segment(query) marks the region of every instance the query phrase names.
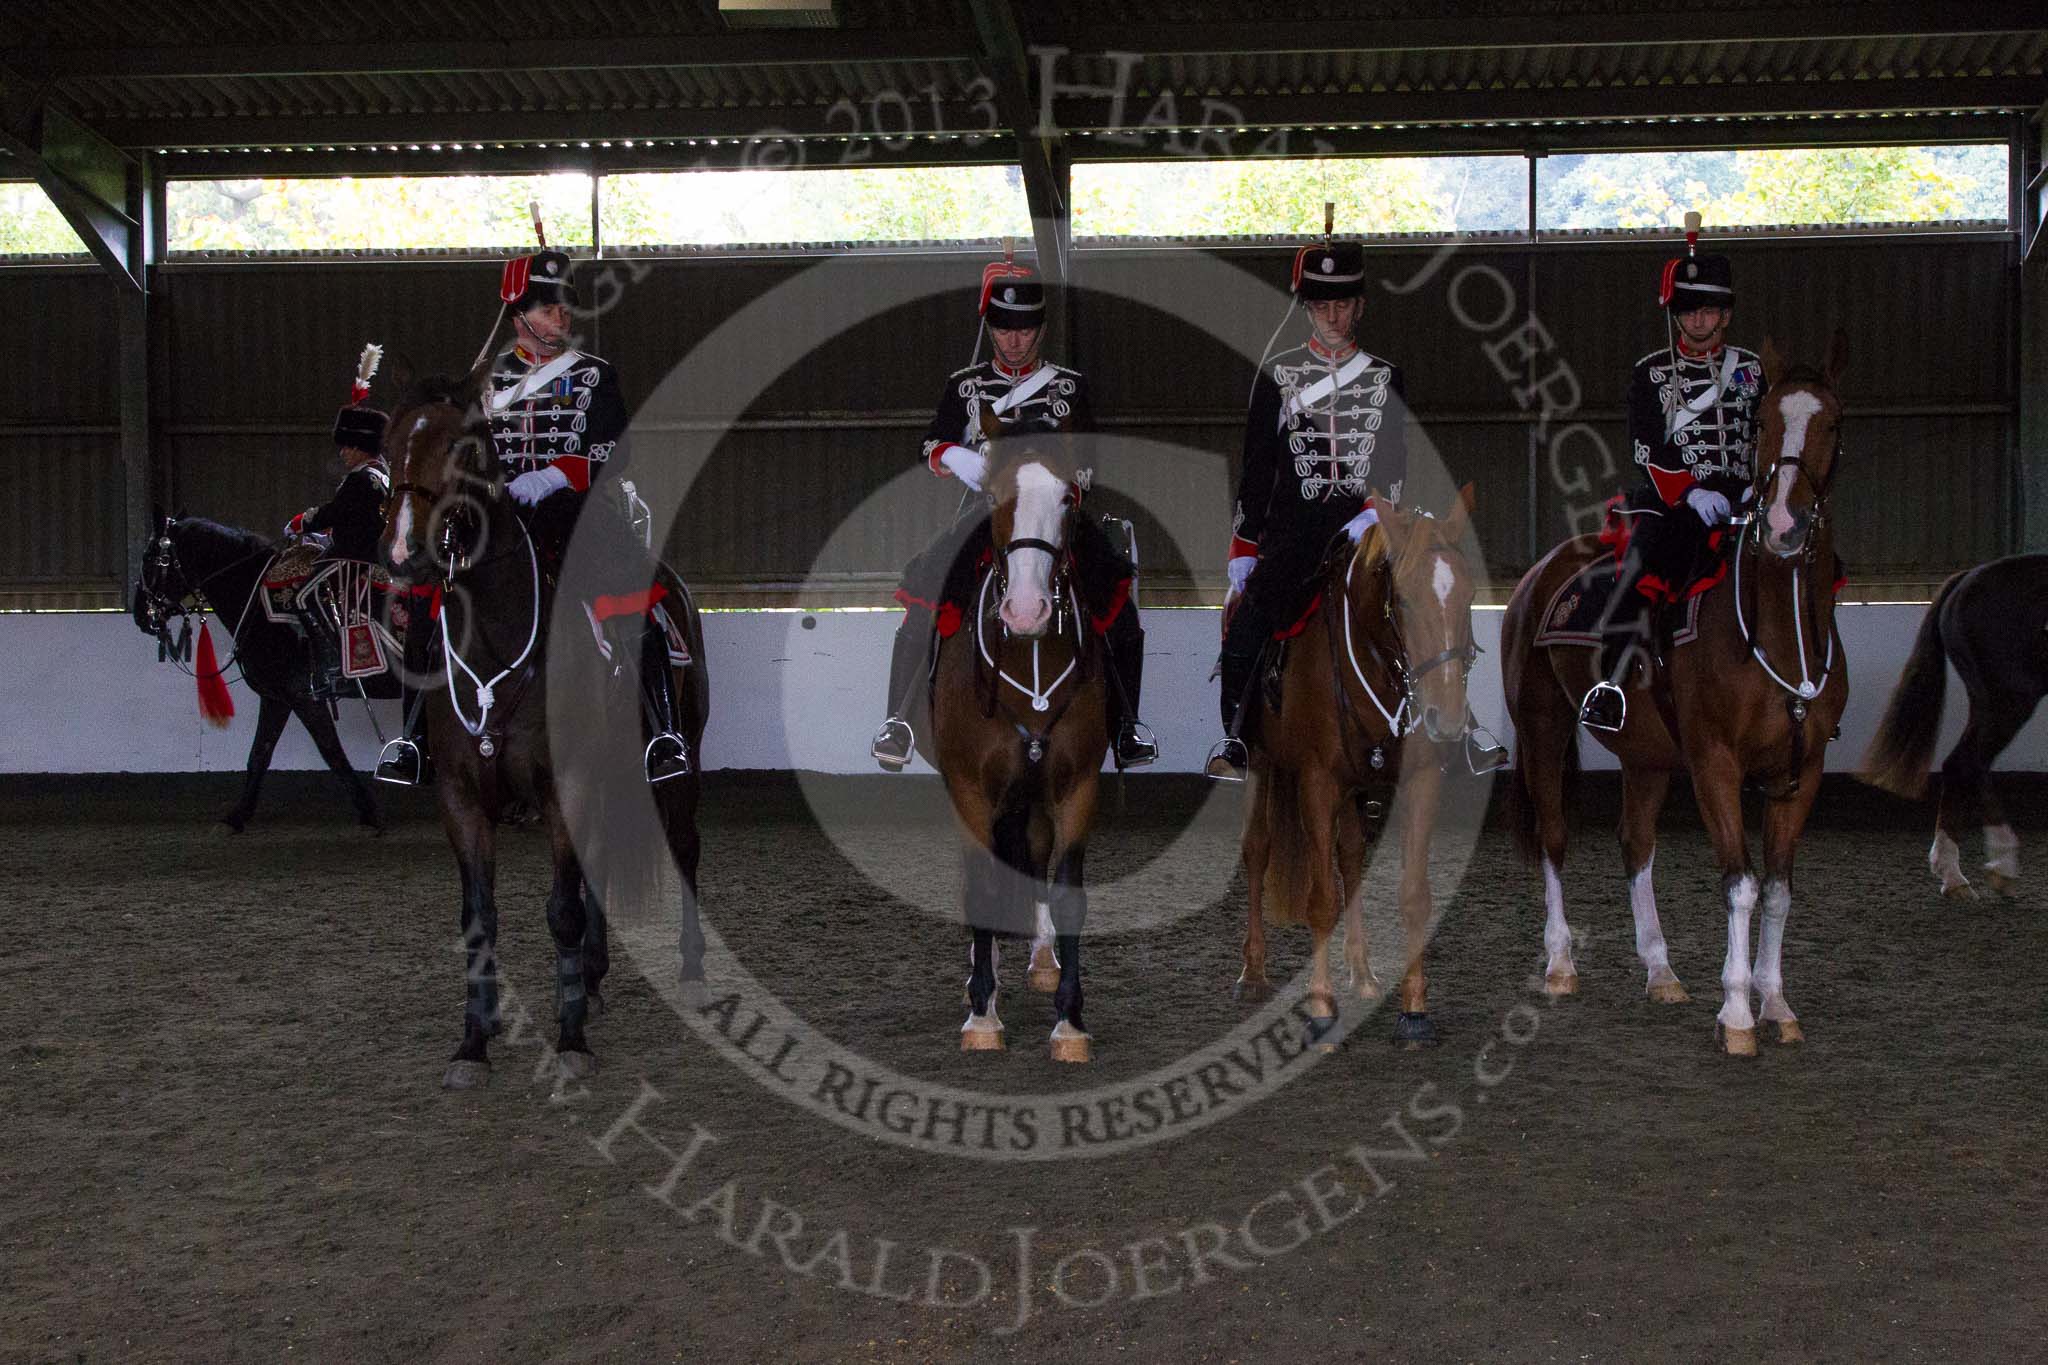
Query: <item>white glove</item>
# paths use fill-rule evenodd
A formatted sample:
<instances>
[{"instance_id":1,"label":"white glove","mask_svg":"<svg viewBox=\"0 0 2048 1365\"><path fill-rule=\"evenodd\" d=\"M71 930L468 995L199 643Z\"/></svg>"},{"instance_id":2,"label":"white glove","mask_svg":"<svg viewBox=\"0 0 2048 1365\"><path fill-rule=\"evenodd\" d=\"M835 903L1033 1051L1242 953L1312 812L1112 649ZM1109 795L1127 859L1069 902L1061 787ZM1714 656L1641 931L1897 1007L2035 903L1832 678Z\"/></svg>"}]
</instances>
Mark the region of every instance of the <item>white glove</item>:
<instances>
[{"instance_id":1,"label":"white glove","mask_svg":"<svg viewBox=\"0 0 2048 1365\"><path fill-rule=\"evenodd\" d=\"M986 454L977 449L960 445L951 445L940 455L940 464L968 487L977 492L981 491L986 477L988 463Z\"/></svg>"},{"instance_id":2,"label":"white glove","mask_svg":"<svg viewBox=\"0 0 2048 1365\"><path fill-rule=\"evenodd\" d=\"M1379 519L1376 509L1370 505L1345 524L1343 529L1350 542L1355 545L1360 541L1367 530L1376 525Z\"/></svg>"},{"instance_id":3,"label":"white glove","mask_svg":"<svg viewBox=\"0 0 2048 1365\"><path fill-rule=\"evenodd\" d=\"M1685 502L1708 527L1716 526L1728 520L1731 511L1729 500L1722 494L1700 486L1694 486L1685 496Z\"/></svg>"},{"instance_id":4,"label":"white glove","mask_svg":"<svg viewBox=\"0 0 2048 1365\"><path fill-rule=\"evenodd\" d=\"M1249 578L1258 561L1256 556L1247 556L1230 558L1225 568L1230 586L1229 592L1232 597L1242 593Z\"/></svg>"},{"instance_id":5,"label":"white glove","mask_svg":"<svg viewBox=\"0 0 2048 1365\"><path fill-rule=\"evenodd\" d=\"M551 466L517 475L506 487L514 499L524 506L532 507L554 492L571 487L568 476L558 468Z\"/></svg>"}]
</instances>

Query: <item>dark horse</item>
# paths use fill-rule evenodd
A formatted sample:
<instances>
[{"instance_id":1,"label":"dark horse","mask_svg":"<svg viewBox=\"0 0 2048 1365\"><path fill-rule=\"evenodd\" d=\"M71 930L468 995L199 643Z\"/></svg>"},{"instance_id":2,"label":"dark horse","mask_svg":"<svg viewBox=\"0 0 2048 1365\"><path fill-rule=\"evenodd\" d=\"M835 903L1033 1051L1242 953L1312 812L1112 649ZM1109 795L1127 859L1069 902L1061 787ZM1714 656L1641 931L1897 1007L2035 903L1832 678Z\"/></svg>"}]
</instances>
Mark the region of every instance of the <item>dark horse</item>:
<instances>
[{"instance_id":1,"label":"dark horse","mask_svg":"<svg viewBox=\"0 0 2048 1365\"><path fill-rule=\"evenodd\" d=\"M137 626L173 649L169 620L212 609L230 633L232 649L227 662L215 662L210 649L202 648L195 665L204 713L209 713L208 692L221 698L220 725L233 713L222 674L234 666L261 702L257 726L248 756L242 796L219 819L239 834L252 816L278 740L292 716L299 718L328 767L344 784L362 825L381 832L381 819L367 783L351 767L326 702L311 693L311 650L299 629L271 621L257 600L259 582L271 563L276 546L260 536L199 518L166 519L147 551L132 607Z\"/></svg>"},{"instance_id":2,"label":"dark horse","mask_svg":"<svg viewBox=\"0 0 2048 1365\"><path fill-rule=\"evenodd\" d=\"M1717 1032L1730 1055L1755 1055L1757 1018L1749 1000L1753 989L1781 1044L1801 1041L1800 1026L1784 995L1781 959L1795 848L1821 782L1825 753L1847 701L1848 672L1834 618L1834 584L1839 571L1827 512L1838 464L1841 407L1834 388L1845 363L1846 339L1837 333L1824 368L1788 367L1768 340L1753 512L1731 537L1726 578L1700 598L1696 639L1667 649L1660 666L1636 667L1627 682L1627 723L1619 733L1598 737L1620 760L1624 787L1620 837L1639 954L1652 1001L1679 1004L1689 999L1671 966L1654 899L1652 870L1657 818L1674 773L1688 771L1721 871L1728 927ZM1506 699L1516 729L1518 830L1527 853L1541 860L1546 904L1546 989L1555 996L1576 991L1577 978L1560 879L1567 842L1565 775L1575 757L1577 701L1595 681L1598 648L1536 643L1547 611L1582 570L1607 553L1600 539L1584 535L1555 548L1523 577L1506 611L1502 645ZM1765 789L1763 882L1758 886L1746 841L1740 793L1751 778ZM1750 932L1760 902L1763 916L1752 961Z\"/></svg>"},{"instance_id":3,"label":"dark horse","mask_svg":"<svg viewBox=\"0 0 2048 1365\"><path fill-rule=\"evenodd\" d=\"M958 817L964 852L963 906L973 934L968 1017L960 1033L963 1051L1001 1049L1004 1030L996 1012L995 934L1020 934L1049 918L1058 961L1050 1051L1055 1062L1086 1062L1091 1044L1082 1017L1080 938L1088 908L1082 869L1107 745L1106 651L1079 593L1070 536L1081 493L1073 453L1061 435L1018 435L995 444L990 481L992 561L980 577L976 602L937 653L931 700L935 760ZM1052 964L1037 957L1034 979Z\"/></svg>"},{"instance_id":4,"label":"dark horse","mask_svg":"<svg viewBox=\"0 0 2048 1365\"><path fill-rule=\"evenodd\" d=\"M1947 899L1974 900L1977 895L1960 867L1960 844L1973 817L1983 827L1987 856L1984 867L1990 887L2003 896L2014 892L2018 877L2018 839L1989 780L1991 765L2029 719L2048 687L2048 554L2010 556L1955 574L1940 588L1921 623L1912 654L1892 694L1877 735L1862 762L1865 780L1898 795L1916 799L1924 794L1942 719L1948 664L1953 663L1964 684L1969 707L1966 727L1945 759L1929 865Z\"/></svg>"},{"instance_id":5,"label":"dark horse","mask_svg":"<svg viewBox=\"0 0 2048 1365\"><path fill-rule=\"evenodd\" d=\"M576 655L548 667L548 650L586 650L595 673L596 648L579 629L550 638L555 585L502 483L477 403L484 371L460 381L432 381L411 393L389 423L386 454L397 475L379 548L395 569L434 594L445 684L428 694L426 715L442 823L458 863L467 986L462 1039L442 1078L445 1088L469 1089L489 1079L488 1040L501 1029L500 976L496 955L495 826L515 799L540 812L549 841L554 874L545 912L556 951L557 1067L561 1081L589 1074L595 1064L584 1033L609 964L605 913L598 895L622 890L617 877L602 887L585 878L585 859L603 855L607 868L653 865L648 849L603 852L604 802L614 788L605 770L630 771L634 797L651 801L683 884L681 941L684 983L701 983L703 943L696 908L700 779L695 771L648 788L641 778L639 743L641 716L637 665L628 661L615 679L553 702L571 712L630 717L589 744L571 743L551 753L548 686L579 678ZM698 753L709 702L700 623L674 579L668 576L669 601L677 605L693 664L677 676L678 726Z\"/></svg>"},{"instance_id":6,"label":"dark horse","mask_svg":"<svg viewBox=\"0 0 2048 1365\"><path fill-rule=\"evenodd\" d=\"M1366 832L1361 806L1373 790L1391 792L1403 833L1400 905L1407 943L1395 1042L1414 1047L1437 1041L1427 1010L1423 955L1432 909L1427 863L1445 774L1441 746L1472 742L1466 684L1475 651L1470 620L1475 584L1462 543L1468 534L1472 489L1467 485L1449 517L1441 520L1386 506L1355 549L1333 556L1320 581L1322 603L1287 646L1276 696L1261 688L1254 730L1250 801L1242 843L1249 895L1239 994L1254 997L1268 992L1264 921L1305 923L1314 937L1307 1007L1320 1046L1338 1017L1329 961L1329 939L1342 913L1352 990L1361 1001L1377 1000L1382 991L1369 966L1362 912Z\"/></svg>"}]
</instances>

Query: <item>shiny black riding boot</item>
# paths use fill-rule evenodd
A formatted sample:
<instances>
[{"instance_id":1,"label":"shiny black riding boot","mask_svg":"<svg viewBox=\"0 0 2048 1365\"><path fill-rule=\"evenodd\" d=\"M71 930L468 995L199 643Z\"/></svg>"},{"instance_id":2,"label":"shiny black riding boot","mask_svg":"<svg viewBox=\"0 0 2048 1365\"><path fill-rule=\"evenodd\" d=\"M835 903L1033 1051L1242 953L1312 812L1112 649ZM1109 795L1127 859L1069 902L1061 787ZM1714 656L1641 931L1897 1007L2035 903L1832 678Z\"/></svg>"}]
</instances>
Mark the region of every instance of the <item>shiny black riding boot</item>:
<instances>
[{"instance_id":1,"label":"shiny black riding boot","mask_svg":"<svg viewBox=\"0 0 2048 1365\"><path fill-rule=\"evenodd\" d=\"M914 691L925 669L930 644L931 624L928 615L918 609L908 609L893 639L889 677L888 716L873 740L870 753L886 771L899 771L908 764L915 750L915 734L906 717L912 706Z\"/></svg>"},{"instance_id":2,"label":"shiny black riding boot","mask_svg":"<svg viewBox=\"0 0 2048 1365\"><path fill-rule=\"evenodd\" d=\"M652 784L689 774L694 768L687 743L678 731L673 669L664 633L643 615L643 630L640 644L641 678L649 712L649 726L653 733L644 751L643 759L646 778Z\"/></svg>"},{"instance_id":3,"label":"shiny black riding boot","mask_svg":"<svg viewBox=\"0 0 2048 1365\"><path fill-rule=\"evenodd\" d=\"M1149 765L1158 758L1158 745L1150 730L1139 718L1144 660L1144 630L1134 625L1110 629L1107 641L1110 661L1109 720L1116 766L1119 770Z\"/></svg>"},{"instance_id":4,"label":"shiny black riding boot","mask_svg":"<svg viewBox=\"0 0 2048 1365\"><path fill-rule=\"evenodd\" d=\"M373 776L378 780L405 786L431 785L434 776L425 718L425 693L408 684L401 688L402 734L383 745ZM415 601L409 620L404 645L403 672L412 678L424 680L435 664L437 629L422 606Z\"/></svg>"},{"instance_id":5,"label":"shiny black riding boot","mask_svg":"<svg viewBox=\"0 0 2048 1365\"><path fill-rule=\"evenodd\" d=\"M1248 748L1240 737L1241 710L1252 684L1258 661L1257 654L1243 654L1227 650L1219 658L1220 686L1219 709L1226 736L1210 752L1205 769L1206 775L1213 780L1239 784L1245 780L1249 765Z\"/></svg>"}]
</instances>

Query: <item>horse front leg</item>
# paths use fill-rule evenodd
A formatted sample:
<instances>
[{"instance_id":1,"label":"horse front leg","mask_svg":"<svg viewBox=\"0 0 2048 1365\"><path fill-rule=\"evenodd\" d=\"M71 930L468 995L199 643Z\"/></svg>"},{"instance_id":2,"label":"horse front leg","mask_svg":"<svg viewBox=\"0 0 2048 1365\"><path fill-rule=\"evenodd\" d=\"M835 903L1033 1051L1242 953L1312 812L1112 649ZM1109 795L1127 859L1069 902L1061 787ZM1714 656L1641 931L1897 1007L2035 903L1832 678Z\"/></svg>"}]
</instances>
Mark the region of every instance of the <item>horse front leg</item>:
<instances>
[{"instance_id":1,"label":"horse front leg","mask_svg":"<svg viewBox=\"0 0 2048 1365\"><path fill-rule=\"evenodd\" d=\"M462 888L460 924L465 958L465 1005L462 1041L443 1075L443 1088L459 1090L485 1085L489 1077L488 1039L500 1030L500 980L496 953L497 917L494 895L495 870L493 836L489 819L476 809L448 819L450 839L456 848Z\"/></svg>"},{"instance_id":2,"label":"horse front leg","mask_svg":"<svg viewBox=\"0 0 2048 1365\"><path fill-rule=\"evenodd\" d=\"M1249 810L1242 838L1242 859L1247 881L1247 924L1241 952L1241 973L1233 992L1239 1001L1262 1000L1272 993L1266 968L1267 952L1263 921L1264 881L1270 857L1271 841L1269 823L1272 798L1270 773L1256 769L1251 773Z\"/></svg>"},{"instance_id":3,"label":"horse front leg","mask_svg":"<svg viewBox=\"0 0 2048 1365\"><path fill-rule=\"evenodd\" d=\"M376 804L367 784L353 768L338 735L334 722L323 703L311 698L294 704L293 710L307 730L329 770L341 780L349 795L360 825L381 835L383 827Z\"/></svg>"},{"instance_id":4,"label":"horse front leg","mask_svg":"<svg viewBox=\"0 0 2048 1365\"><path fill-rule=\"evenodd\" d=\"M1717 1017L1717 1029L1728 1056L1753 1056L1757 1053L1755 1021L1750 1002L1752 979L1750 933L1760 891L1748 857L1740 800L1742 768L1734 753L1723 746L1690 755L1696 798L1722 873L1723 896L1728 916L1727 946L1722 976L1724 1000Z\"/></svg>"},{"instance_id":5,"label":"horse front leg","mask_svg":"<svg viewBox=\"0 0 2048 1365\"><path fill-rule=\"evenodd\" d=\"M1405 762L1402 804L1402 862L1400 903L1405 936L1406 968L1400 986L1400 1009L1393 1040L1403 1047L1428 1046L1440 1041L1428 1015L1424 956L1434 906L1427 872L1435 820L1439 809L1444 770L1429 745L1418 736L1409 740L1410 752Z\"/></svg>"},{"instance_id":6,"label":"horse front leg","mask_svg":"<svg viewBox=\"0 0 2048 1365\"><path fill-rule=\"evenodd\" d=\"M1085 884L1085 844L1092 822L1099 784L1092 772L1054 809L1055 842L1050 893L1050 907L1060 968L1060 982L1054 996L1056 1020L1050 1039L1051 1058L1056 1062L1085 1063L1091 1059L1091 1039L1084 1022L1080 946L1088 908Z\"/></svg>"},{"instance_id":7,"label":"horse front leg","mask_svg":"<svg viewBox=\"0 0 2048 1365\"><path fill-rule=\"evenodd\" d=\"M261 697L257 727L246 762L246 776L241 798L219 819L234 833L241 833L255 809L264 777L272 760L275 747L292 713L292 707L284 699Z\"/></svg>"},{"instance_id":8,"label":"horse front leg","mask_svg":"<svg viewBox=\"0 0 2048 1365\"><path fill-rule=\"evenodd\" d=\"M1817 794L1824 766L1818 754L1803 772L1798 789L1789 799L1770 803L1764 817L1764 880L1762 890L1762 916L1751 980L1760 1000L1760 1017L1776 1026L1777 1039L1782 1045L1803 1042L1803 1032L1784 995L1782 965L1783 938L1791 904L1791 881L1796 845Z\"/></svg>"},{"instance_id":9,"label":"horse front leg","mask_svg":"<svg viewBox=\"0 0 2048 1365\"><path fill-rule=\"evenodd\" d=\"M999 1051L1005 1047L1004 1028L996 1009L997 986L996 949L992 924L999 906L1006 870L1000 867L993 851L970 838L963 843L963 914L971 930L970 973L965 987L969 1013L960 1030L960 1048L966 1052Z\"/></svg>"},{"instance_id":10,"label":"horse front leg","mask_svg":"<svg viewBox=\"0 0 2048 1365\"><path fill-rule=\"evenodd\" d=\"M1302 822L1302 853L1306 869L1305 913L1312 936L1310 977L1306 992L1309 1037L1320 1050L1333 1051L1336 1045L1335 1031L1339 1015L1330 965L1329 941L1340 914L1342 891L1336 875L1335 838L1338 804L1345 799L1333 775L1321 768L1311 766L1298 773L1299 817Z\"/></svg>"},{"instance_id":11,"label":"horse front leg","mask_svg":"<svg viewBox=\"0 0 2048 1365\"><path fill-rule=\"evenodd\" d=\"M565 1081L579 1079L595 1070L595 1061L584 1034L588 1017L585 942L589 924L580 865L565 830L557 819L553 841L554 878L547 903L547 922L556 947L556 996L558 1028L556 1047L558 1079Z\"/></svg>"}]
</instances>

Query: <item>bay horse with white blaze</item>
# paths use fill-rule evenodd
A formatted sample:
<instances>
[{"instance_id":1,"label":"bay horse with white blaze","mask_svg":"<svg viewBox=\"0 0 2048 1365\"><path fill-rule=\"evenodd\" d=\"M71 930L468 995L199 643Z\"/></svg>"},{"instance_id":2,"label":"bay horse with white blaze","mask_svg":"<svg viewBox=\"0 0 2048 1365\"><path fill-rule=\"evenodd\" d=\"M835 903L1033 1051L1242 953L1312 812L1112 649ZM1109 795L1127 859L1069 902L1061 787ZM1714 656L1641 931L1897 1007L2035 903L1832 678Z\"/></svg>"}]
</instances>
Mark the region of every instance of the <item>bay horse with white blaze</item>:
<instances>
[{"instance_id":1,"label":"bay horse with white blaze","mask_svg":"<svg viewBox=\"0 0 2048 1365\"><path fill-rule=\"evenodd\" d=\"M1000 1050L1005 1032L997 1012L997 935L1039 934L1029 974L1035 989L1055 985L1051 1057L1058 1062L1087 1062L1092 1042L1083 1022L1080 941L1087 910L1083 863L1108 741L1105 643L1082 598L1071 545L1083 483L1070 438L1063 433L1007 436L1001 423L984 413L983 429L994 437L987 491L992 504L990 562L980 574L976 602L937 650L930 701L934 761L954 807L964 848L963 908L972 933L967 1019L960 1034L963 1051Z\"/></svg>"},{"instance_id":2,"label":"bay horse with white blaze","mask_svg":"<svg viewBox=\"0 0 2048 1365\"><path fill-rule=\"evenodd\" d=\"M1321 578L1320 602L1287 643L1275 693L1261 683L1251 727L1250 800L1241 844L1248 885L1248 918L1237 991L1241 999L1270 992L1264 922L1307 924L1314 938L1307 1001L1313 1036L1324 1047L1338 1019L1328 942L1341 914L1352 992L1361 1001L1377 1000L1382 990L1370 967L1362 915L1368 798L1388 793L1402 836L1400 906L1406 941L1394 1041L1408 1047L1438 1041L1428 1013L1423 958L1433 907L1427 864L1451 745L1474 744L1466 684L1476 653L1470 616L1476 588L1467 549L1473 489L1466 485L1447 519L1378 505L1379 520L1348 553L1333 555ZM1468 747L1462 758L1482 772Z\"/></svg>"},{"instance_id":3,"label":"bay horse with white blaze","mask_svg":"<svg viewBox=\"0 0 2048 1365\"><path fill-rule=\"evenodd\" d=\"M1689 999L1670 963L1651 882L1657 818L1674 774L1688 772L1720 867L1728 925L1717 1036L1729 1055L1755 1055L1758 1012L1750 1005L1753 990L1780 1043L1801 1042L1803 1031L1785 996L1781 958L1796 846L1820 785L1826 753L1848 699L1847 667L1833 613L1839 569L1828 511L1839 463L1842 410L1835 386L1845 364L1846 337L1837 332L1824 367L1789 366L1767 339L1756 480L1728 539L1725 577L1699 595L1694 639L1664 649L1661 664L1636 661L1626 682L1627 720L1620 732L1598 736L1622 768L1621 848L1648 997L1663 1004ZM1505 614L1502 649L1507 702L1516 731L1518 832L1526 853L1541 863L1545 897L1545 989L1555 996L1575 992L1578 983L1561 884L1568 830L1564 779L1576 759L1578 701L1596 679L1598 647L1539 643L1547 615L1583 570L1610 553L1599 537L1581 536L1550 551L1520 581ZM1753 779L1765 786L1763 874L1760 886L1747 846L1741 800L1744 783ZM1760 902L1763 913L1752 956L1750 929Z\"/></svg>"},{"instance_id":4,"label":"bay horse with white blaze","mask_svg":"<svg viewBox=\"0 0 2048 1365\"><path fill-rule=\"evenodd\" d=\"M1973 818L1983 829L1987 858L1983 866L1990 887L2002 896L2017 890L2019 841L1990 781L1992 764L2029 720L2048 688L2048 554L2009 556L1953 575L1937 592L1922 621L1911 656L1891 696L1877 734L1863 760L1863 777L1877 787L1914 800L1924 795L1941 725L1949 664L1953 664L1967 691L1968 718L1962 734L1944 759L1929 866L1945 899L1975 901L1976 894L1960 865L1960 845Z\"/></svg>"},{"instance_id":5,"label":"bay horse with white blaze","mask_svg":"<svg viewBox=\"0 0 2048 1365\"><path fill-rule=\"evenodd\" d=\"M596 1066L585 1035L608 964L607 924L599 893L622 888L592 885L584 870L602 830L609 785L593 751L551 752L547 692L574 672L547 664L550 649L597 649L577 631L551 638L555 583L501 480L478 400L487 372L481 368L459 382L431 381L411 393L389 421L386 454L396 475L379 551L420 590L429 590L442 644L443 684L425 699L439 813L459 869L467 988L461 1041L443 1076L444 1088L467 1089L489 1080L488 1040L500 1030L500 976L496 957L495 826L515 800L541 813L554 871L546 912L556 954L557 1070L562 1083L587 1074ZM684 984L701 983L703 943L697 913L699 775L694 772L650 787L642 781L638 760L642 716L636 666L628 662L602 694L578 699L603 710L607 736L588 746L631 775L631 789L651 800L682 883L681 942ZM694 663L675 678L679 727L697 753L709 707L701 628L691 607L682 626ZM646 871L659 850L608 852L607 867ZM678 605L688 601L672 578L663 578Z\"/></svg>"},{"instance_id":6,"label":"bay horse with white blaze","mask_svg":"<svg viewBox=\"0 0 2048 1365\"><path fill-rule=\"evenodd\" d=\"M277 743L291 718L298 717L330 770L343 783L361 825L381 833L382 821L368 785L352 768L325 700L313 693L311 645L294 626L271 620L257 599L277 550L273 542L253 533L195 517L166 518L145 553L131 611L138 628L161 641L161 655L184 659L191 614L201 616L199 647L192 662L201 713L210 723L225 727L235 710L224 675L234 667L261 703L240 797L219 820L240 834L252 816ZM210 609L229 632L231 648L227 662L219 661L203 618ZM172 617L181 618L180 638L174 641L169 630Z\"/></svg>"}]
</instances>

